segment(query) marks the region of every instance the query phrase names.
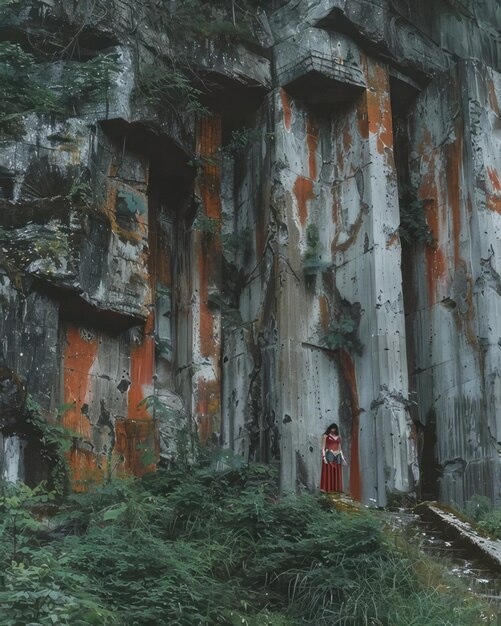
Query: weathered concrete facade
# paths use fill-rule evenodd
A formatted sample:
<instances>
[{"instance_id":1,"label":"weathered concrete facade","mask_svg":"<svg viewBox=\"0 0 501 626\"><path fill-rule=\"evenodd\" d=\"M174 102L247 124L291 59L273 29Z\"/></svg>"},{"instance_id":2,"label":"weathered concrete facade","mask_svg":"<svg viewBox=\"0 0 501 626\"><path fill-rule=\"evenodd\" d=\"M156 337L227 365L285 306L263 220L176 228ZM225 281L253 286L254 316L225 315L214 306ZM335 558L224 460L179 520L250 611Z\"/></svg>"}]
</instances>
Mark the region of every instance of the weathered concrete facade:
<instances>
[{"instance_id":1,"label":"weathered concrete facade","mask_svg":"<svg viewBox=\"0 0 501 626\"><path fill-rule=\"evenodd\" d=\"M244 2L245 11L233 14L230 2L215 3L211 18L214 30L180 38L175 21L195 2L157 4L146 1L129 6L118 2L95 14L82 2L76 10L57 2L51 7L28 3L0 27L0 40L14 42L38 60L36 69L54 89L76 67L74 57L47 52L48 43L65 37L80 47L80 65L113 54L105 92L92 93L64 114L25 113L21 130L6 132L0 146L1 225L0 414L4 476L34 481L49 474L32 413L71 432L70 462L75 488L117 472L141 474L185 445L194 424L201 442L230 449L245 460L277 463L284 492L318 488L320 473L320 438L328 423L339 422L349 463L344 476L346 490L368 504L382 505L395 496L413 494L459 503L479 492L501 500L500 343L499 229L501 193L501 16L496 1L415 3L408 0L307 0L274 3Z\"/></svg>"}]
</instances>

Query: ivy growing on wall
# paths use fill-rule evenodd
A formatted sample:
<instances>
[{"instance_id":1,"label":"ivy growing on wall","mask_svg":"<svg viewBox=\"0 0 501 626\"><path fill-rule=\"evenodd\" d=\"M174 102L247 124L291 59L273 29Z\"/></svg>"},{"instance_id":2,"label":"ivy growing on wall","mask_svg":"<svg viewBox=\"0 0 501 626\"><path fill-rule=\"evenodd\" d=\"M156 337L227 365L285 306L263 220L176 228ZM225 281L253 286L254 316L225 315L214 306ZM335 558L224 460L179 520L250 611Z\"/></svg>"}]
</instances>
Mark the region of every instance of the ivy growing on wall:
<instances>
[{"instance_id":1,"label":"ivy growing on wall","mask_svg":"<svg viewBox=\"0 0 501 626\"><path fill-rule=\"evenodd\" d=\"M415 194L411 189L406 187L402 191L399 198L400 216L400 226L399 230L400 236L404 242L411 245L416 243L429 245L433 243L433 236L429 228L426 218L425 203L417 198Z\"/></svg>"},{"instance_id":2,"label":"ivy growing on wall","mask_svg":"<svg viewBox=\"0 0 501 626\"><path fill-rule=\"evenodd\" d=\"M347 316L342 316L330 322L328 332L323 336L322 341L324 345L330 349L335 350L341 349L351 353L362 355L363 350L363 346L358 336L358 325L357 321Z\"/></svg>"},{"instance_id":3,"label":"ivy growing on wall","mask_svg":"<svg viewBox=\"0 0 501 626\"><path fill-rule=\"evenodd\" d=\"M342 297L336 288L336 302L335 311L330 320L327 332L320 339L321 343L326 347L332 350L344 350L352 354L362 355L363 349L363 345L359 336L359 328L362 312L360 303L356 302L352 303Z\"/></svg>"}]
</instances>

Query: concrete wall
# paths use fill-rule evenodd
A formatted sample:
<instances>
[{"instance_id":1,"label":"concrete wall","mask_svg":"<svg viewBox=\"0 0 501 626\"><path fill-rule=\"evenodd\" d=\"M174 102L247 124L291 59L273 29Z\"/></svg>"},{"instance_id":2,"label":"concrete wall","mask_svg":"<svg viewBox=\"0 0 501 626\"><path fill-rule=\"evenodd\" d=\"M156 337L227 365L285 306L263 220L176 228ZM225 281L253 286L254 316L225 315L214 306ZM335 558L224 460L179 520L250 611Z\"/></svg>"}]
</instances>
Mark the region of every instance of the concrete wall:
<instances>
[{"instance_id":1,"label":"concrete wall","mask_svg":"<svg viewBox=\"0 0 501 626\"><path fill-rule=\"evenodd\" d=\"M500 499L500 378L498 318L499 285L500 143L499 11L494 0L477 6L440 1L427 11L403 0L379 0L373 3L320 0L281 3L242 15L254 39L253 46L226 38L179 43L179 33L172 33L172 15L143 1L131 13L113 5L101 22L86 6L46 14L40 24L35 13L21 15L14 31L56 28L61 19L78 24L87 15L83 36L113 46L88 52L91 58L114 51L118 63L109 87L62 117L28 113L18 137L4 136L0 148L0 251L0 409L1 456L4 477L34 482L50 474L50 467L25 462L41 454L27 417L34 411L73 434L69 457L75 489L115 473L151 471L160 457L170 463L195 431L205 446L229 448L238 459L277 464L282 491L316 490L320 479L320 438L328 423L338 422L349 462L343 476L345 490L367 504L382 506L400 496L426 495L459 504L478 492ZM169 90L158 100L144 77L148 68L168 82L172 56L186 62L198 102ZM410 192L431 235L428 241L401 242L402 201ZM42 64L48 82L71 72L71 58Z\"/></svg>"}]
</instances>

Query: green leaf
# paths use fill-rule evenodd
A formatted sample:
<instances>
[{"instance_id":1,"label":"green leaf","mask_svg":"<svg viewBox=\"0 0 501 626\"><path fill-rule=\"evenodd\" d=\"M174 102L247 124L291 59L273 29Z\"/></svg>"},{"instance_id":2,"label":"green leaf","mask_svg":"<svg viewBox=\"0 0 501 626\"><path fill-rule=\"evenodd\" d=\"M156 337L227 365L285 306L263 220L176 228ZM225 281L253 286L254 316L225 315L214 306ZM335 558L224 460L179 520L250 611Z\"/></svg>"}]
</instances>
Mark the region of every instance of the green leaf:
<instances>
[{"instance_id":1,"label":"green leaf","mask_svg":"<svg viewBox=\"0 0 501 626\"><path fill-rule=\"evenodd\" d=\"M103 521L112 521L117 519L123 514L126 509L126 503L122 503L112 508L107 510L103 514Z\"/></svg>"}]
</instances>

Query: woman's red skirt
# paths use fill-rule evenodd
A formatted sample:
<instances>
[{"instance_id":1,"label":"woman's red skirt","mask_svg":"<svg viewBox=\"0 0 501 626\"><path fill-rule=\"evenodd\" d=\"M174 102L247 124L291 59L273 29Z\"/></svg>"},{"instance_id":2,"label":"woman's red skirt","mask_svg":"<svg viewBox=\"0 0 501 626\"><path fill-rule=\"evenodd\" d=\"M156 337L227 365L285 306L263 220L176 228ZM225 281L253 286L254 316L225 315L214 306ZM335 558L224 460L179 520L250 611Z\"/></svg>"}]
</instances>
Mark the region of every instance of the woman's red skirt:
<instances>
[{"instance_id":1,"label":"woman's red skirt","mask_svg":"<svg viewBox=\"0 0 501 626\"><path fill-rule=\"evenodd\" d=\"M342 464L328 463L322 462L320 489L325 492L342 492Z\"/></svg>"}]
</instances>

